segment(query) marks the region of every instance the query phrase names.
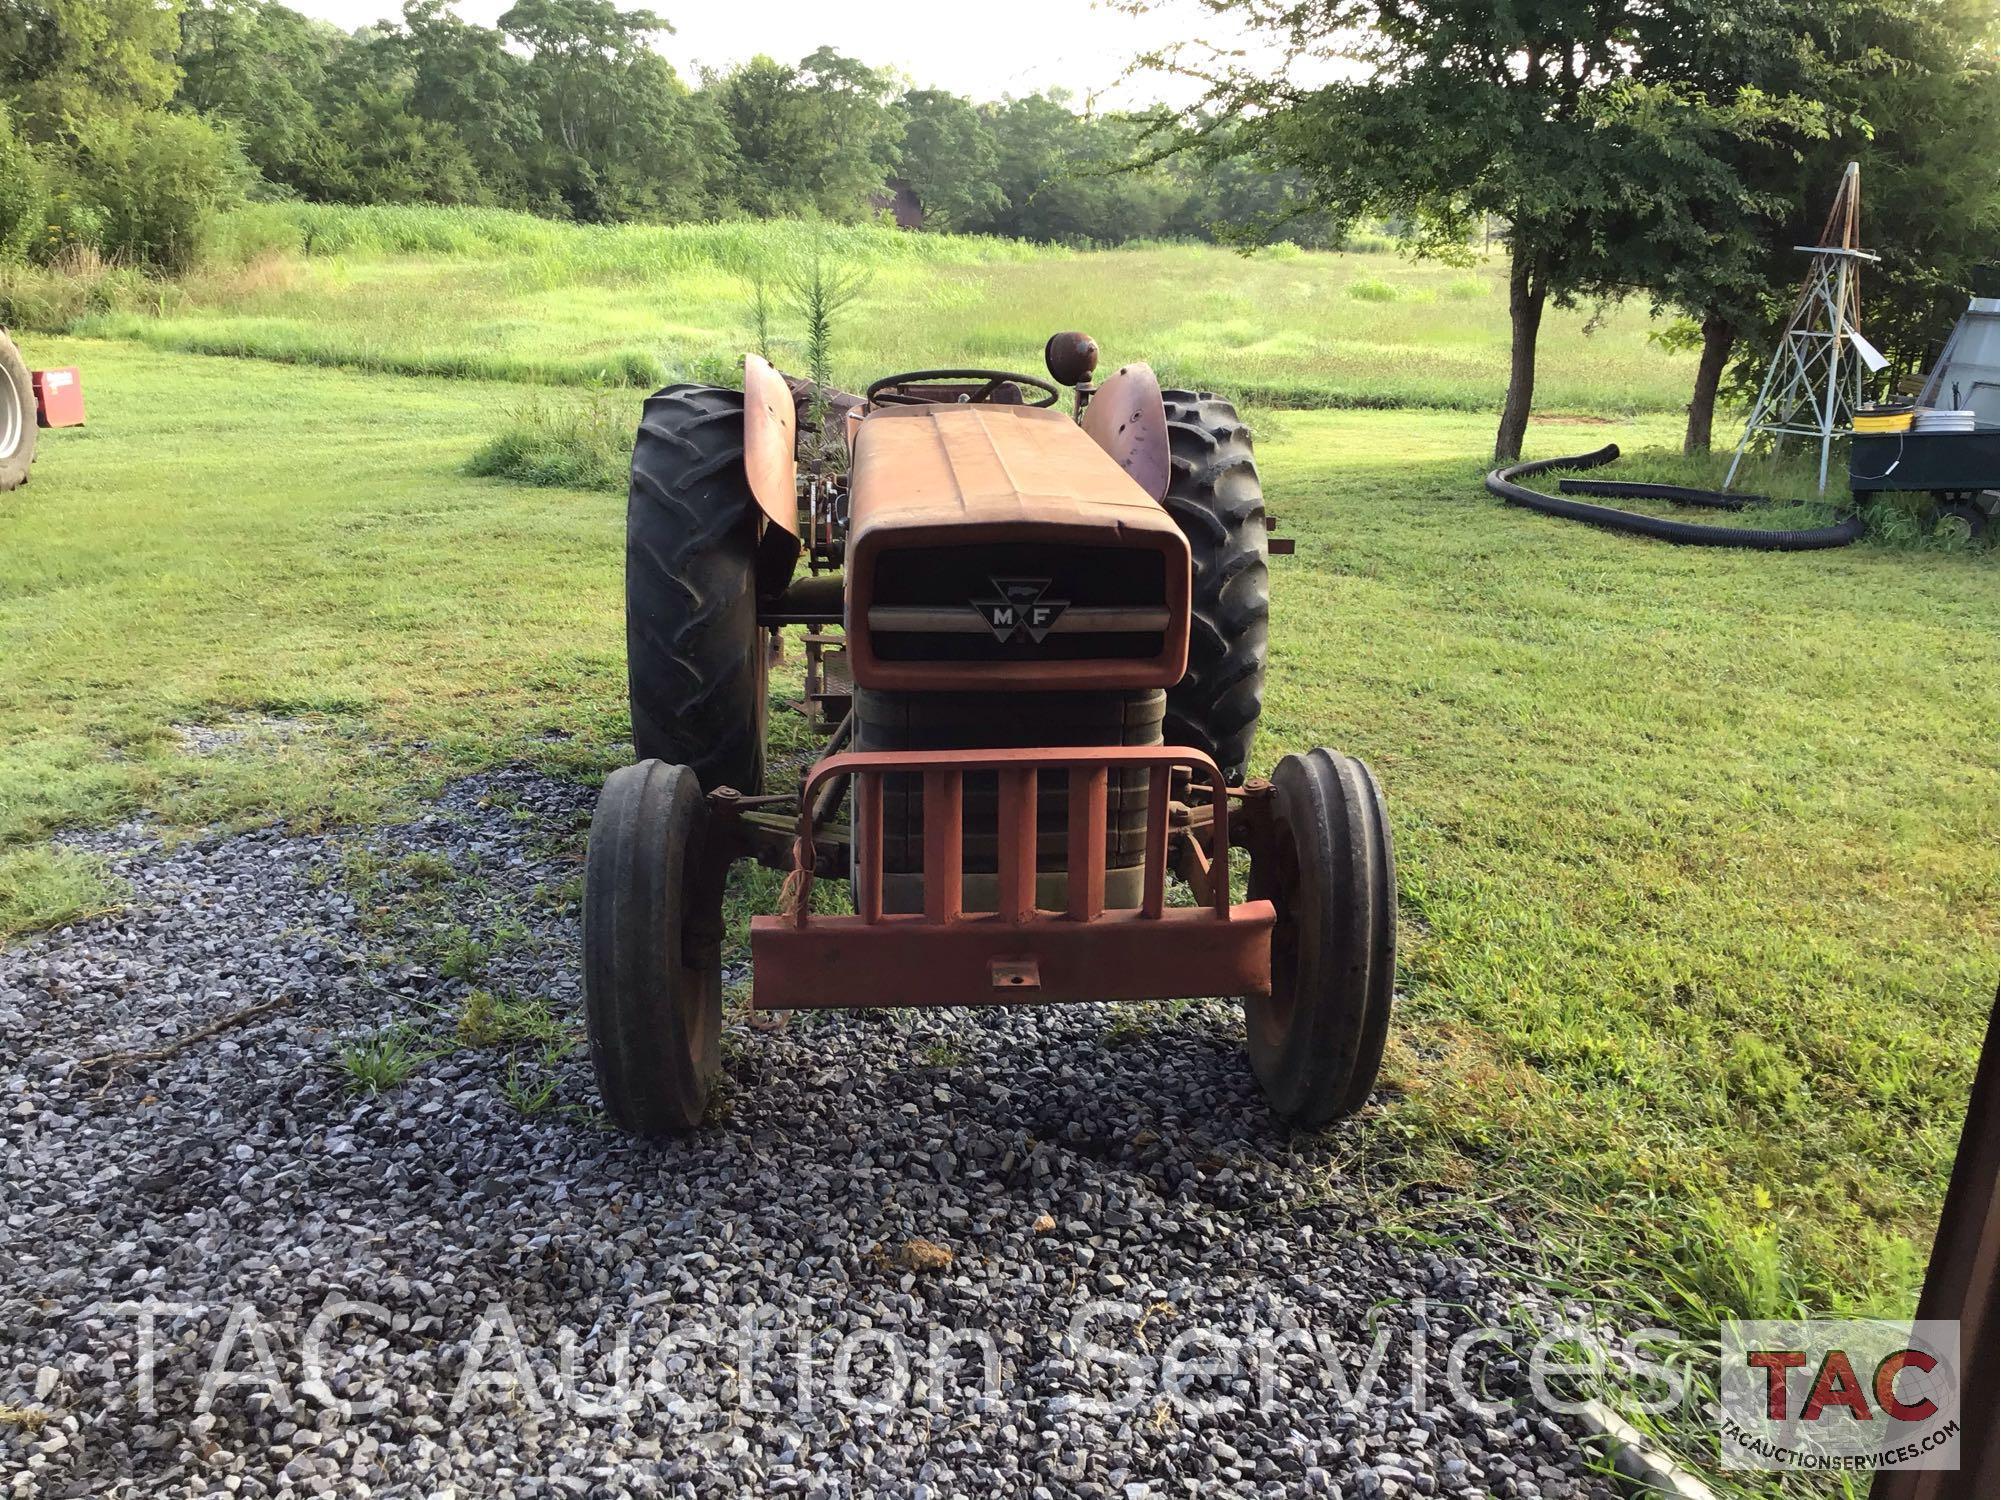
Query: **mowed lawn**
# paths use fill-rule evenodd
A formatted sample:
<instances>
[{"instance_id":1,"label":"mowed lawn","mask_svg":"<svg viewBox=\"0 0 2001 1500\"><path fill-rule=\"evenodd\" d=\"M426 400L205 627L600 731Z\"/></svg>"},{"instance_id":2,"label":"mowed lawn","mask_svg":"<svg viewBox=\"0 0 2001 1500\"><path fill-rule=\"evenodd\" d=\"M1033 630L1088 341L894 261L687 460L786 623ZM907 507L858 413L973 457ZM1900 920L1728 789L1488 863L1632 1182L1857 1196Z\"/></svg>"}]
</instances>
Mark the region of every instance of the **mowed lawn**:
<instances>
[{"instance_id":1,"label":"mowed lawn","mask_svg":"<svg viewBox=\"0 0 2001 1500\"><path fill-rule=\"evenodd\" d=\"M1505 509L1478 486L1492 421L1476 413L1325 411L1279 413L1261 444L1267 494L1299 552L1274 564L1273 668L1259 759L1322 742L1366 756L1386 784L1400 857L1402 994L1385 1100L1353 1132L1348 1169L1383 1182L1445 1181L1629 1305L1774 1313L1791 1305L1907 1311L1931 1231L1996 973L1996 585L1994 556L1859 548L1794 556L1675 549ZM91 427L48 435L33 483L0 504L0 934L114 900L48 834L146 809L181 827L285 815L315 825L368 819L456 769L523 757L588 776L624 753L619 500L465 477L461 464L525 393L504 384L347 373L45 337L31 358L84 368ZM1670 442L1673 417L1535 427L1533 453ZM173 725L237 722L250 738L225 754L191 755Z\"/></svg>"}]
</instances>

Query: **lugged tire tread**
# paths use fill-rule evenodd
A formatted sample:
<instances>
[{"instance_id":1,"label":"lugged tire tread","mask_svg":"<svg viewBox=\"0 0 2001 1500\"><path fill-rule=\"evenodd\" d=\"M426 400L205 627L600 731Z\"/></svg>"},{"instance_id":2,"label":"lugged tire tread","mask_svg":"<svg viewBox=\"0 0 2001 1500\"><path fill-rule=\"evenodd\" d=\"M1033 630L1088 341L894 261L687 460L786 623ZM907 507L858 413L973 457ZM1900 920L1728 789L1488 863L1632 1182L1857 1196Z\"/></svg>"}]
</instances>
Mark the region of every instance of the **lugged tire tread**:
<instances>
[{"instance_id":1,"label":"lugged tire tread","mask_svg":"<svg viewBox=\"0 0 2001 1500\"><path fill-rule=\"evenodd\" d=\"M705 790L727 785L751 795L761 790L764 766L764 679L754 583L758 514L744 469L744 396L735 390L677 383L647 398L635 441L627 513L626 590L629 700L636 757L693 767Z\"/></svg>"},{"instance_id":2,"label":"lugged tire tread","mask_svg":"<svg viewBox=\"0 0 2001 1500\"><path fill-rule=\"evenodd\" d=\"M1212 755L1231 782L1240 782L1246 773L1261 709L1269 624L1268 554L1262 495L1249 431L1231 403L1206 392L1163 391L1172 448L1170 484L1162 503L1190 543L1192 568L1191 627L1188 667L1182 681L1168 692L1165 732L1167 743L1190 745Z\"/></svg>"}]
</instances>

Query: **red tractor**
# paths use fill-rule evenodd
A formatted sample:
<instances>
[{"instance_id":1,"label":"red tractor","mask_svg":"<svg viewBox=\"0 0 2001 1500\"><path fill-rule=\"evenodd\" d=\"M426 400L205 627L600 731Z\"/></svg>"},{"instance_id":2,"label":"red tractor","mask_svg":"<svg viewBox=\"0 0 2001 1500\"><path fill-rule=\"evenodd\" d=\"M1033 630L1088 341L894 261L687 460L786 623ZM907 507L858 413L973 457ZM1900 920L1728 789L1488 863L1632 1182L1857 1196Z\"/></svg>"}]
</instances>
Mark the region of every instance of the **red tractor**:
<instances>
[{"instance_id":1,"label":"red tractor","mask_svg":"<svg viewBox=\"0 0 2001 1500\"><path fill-rule=\"evenodd\" d=\"M1323 748L1282 757L1268 780L1244 780L1263 695L1268 617L1266 517L1249 432L1230 403L1206 392L1163 390L1137 362L1095 387L1096 344L1074 333L1049 341L1050 380L1003 371L950 369L888 375L835 411L846 469L799 475L795 392L762 358L746 357L744 390L674 385L648 398L635 445L627 521L627 645L635 764L607 778L590 832L584 905L587 1021L595 1072L610 1120L642 1135L687 1130L701 1123L720 1058L724 879L733 860L753 859L788 873L779 911L752 919L753 1011L1243 996L1251 1065L1278 1115L1311 1127L1357 1110L1371 1093L1384 1046L1394 979L1395 885L1390 834L1377 781L1360 761ZM773 631L805 627L807 707L831 737L796 786L768 787L767 690ZM815 881L845 882L852 912L816 910ZM1232 899L1231 850L1248 851L1246 900ZM1169 902L1170 873L1193 900ZM1056 408L1070 385L1075 416Z\"/></svg>"}]
</instances>

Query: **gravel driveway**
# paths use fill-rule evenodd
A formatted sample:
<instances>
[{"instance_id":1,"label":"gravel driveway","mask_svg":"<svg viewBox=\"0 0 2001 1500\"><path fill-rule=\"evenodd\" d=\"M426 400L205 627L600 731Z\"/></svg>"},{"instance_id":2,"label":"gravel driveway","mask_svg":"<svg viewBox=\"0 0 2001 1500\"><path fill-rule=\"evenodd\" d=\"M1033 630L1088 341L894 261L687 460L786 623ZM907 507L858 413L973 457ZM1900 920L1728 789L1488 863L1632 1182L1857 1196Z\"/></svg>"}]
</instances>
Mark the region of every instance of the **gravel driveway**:
<instances>
[{"instance_id":1,"label":"gravel driveway","mask_svg":"<svg viewBox=\"0 0 2001 1500\"><path fill-rule=\"evenodd\" d=\"M141 826L67 840L105 854L131 891L125 909L0 953L0 1496L362 1494L1297 1495L1601 1496L1572 1430L1526 1405L1471 1412L1444 1394L1451 1342L1476 1326L1564 1315L1479 1259L1375 1231L1366 1198L1336 1167L1365 1124L1314 1141L1276 1131L1255 1095L1231 1007L1206 1005L799 1017L778 1033L732 1029L722 1118L690 1141L639 1146L599 1124L577 1025L576 877L589 791L519 770L459 782L417 822L336 839L270 830L164 848ZM1484 1380L1498 1404L1526 1389L1523 1359L1486 1345ZM472 991L533 1023L496 1039L463 1022ZM369 1094L349 1072L415 1062L403 1081Z\"/></svg>"}]
</instances>

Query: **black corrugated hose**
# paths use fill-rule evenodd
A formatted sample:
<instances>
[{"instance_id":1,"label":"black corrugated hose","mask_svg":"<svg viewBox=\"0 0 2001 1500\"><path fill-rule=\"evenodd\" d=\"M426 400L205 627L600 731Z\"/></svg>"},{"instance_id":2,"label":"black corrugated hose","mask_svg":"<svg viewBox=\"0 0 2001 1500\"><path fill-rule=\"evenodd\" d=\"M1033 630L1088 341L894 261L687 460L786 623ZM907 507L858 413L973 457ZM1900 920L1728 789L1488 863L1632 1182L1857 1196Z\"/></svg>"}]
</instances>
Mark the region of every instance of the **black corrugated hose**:
<instances>
[{"instance_id":1,"label":"black corrugated hose","mask_svg":"<svg viewBox=\"0 0 2001 1500\"><path fill-rule=\"evenodd\" d=\"M1621 452L1614 443L1591 453L1514 464L1493 470L1484 479L1487 490L1506 501L1563 518L1679 544L1734 547L1773 551L1798 551L1830 548L1850 544L1865 534L1866 524L1858 511L1829 526L1802 530L1767 530L1701 524L1643 515L1540 493L1515 482L1518 478L1558 469L1587 469L1613 462ZM1560 486L1567 492L1672 500L1735 509L1763 498L1691 490L1677 486L1591 481L1563 481Z\"/></svg>"}]
</instances>

